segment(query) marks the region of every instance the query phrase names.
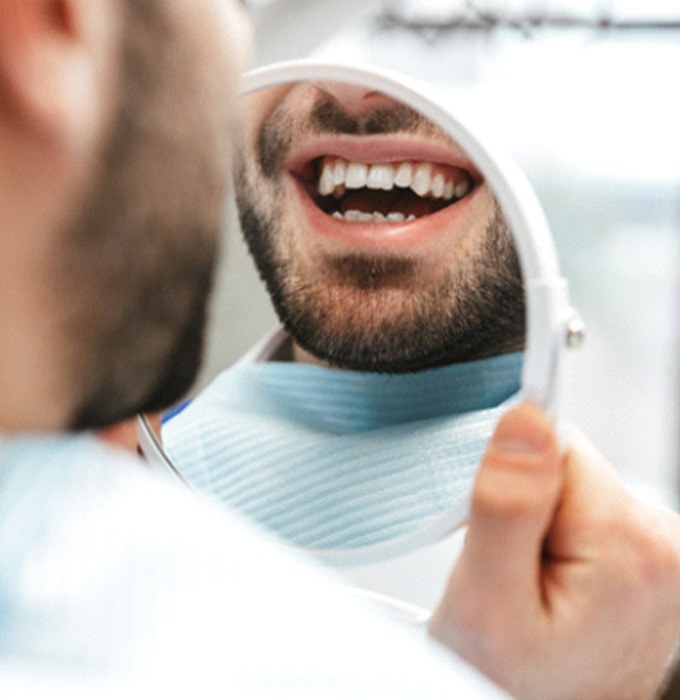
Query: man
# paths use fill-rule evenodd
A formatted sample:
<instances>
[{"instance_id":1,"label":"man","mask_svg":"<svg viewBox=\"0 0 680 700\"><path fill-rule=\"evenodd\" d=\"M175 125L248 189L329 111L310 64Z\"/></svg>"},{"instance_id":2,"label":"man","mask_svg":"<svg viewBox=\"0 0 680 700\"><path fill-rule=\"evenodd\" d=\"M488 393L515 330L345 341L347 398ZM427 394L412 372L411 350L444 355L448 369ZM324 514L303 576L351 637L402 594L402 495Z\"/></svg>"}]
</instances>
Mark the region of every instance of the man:
<instances>
[{"instance_id":1,"label":"man","mask_svg":"<svg viewBox=\"0 0 680 700\"><path fill-rule=\"evenodd\" d=\"M181 392L195 370L196 342L189 317L202 310L200 295L210 265L198 242L209 246L221 211L221 172L230 88L236 68L236 9L220 3L173 0L0 0L0 263L1 295L0 496L0 683L4 697L99 697L127 692L232 697L292 696L323 697L494 697L494 688L456 659L420 649L407 635L364 612L301 562L290 561L242 523L143 473L141 463L69 428L97 428L127 418L132 410L161 408ZM646 573L639 581L652 587L629 589L633 606L623 635L611 626L586 630L577 651L591 657L633 649L626 689L633 693L656 684L669 646L668 633L659 634L658 615L677 620L677 611L664 605L670 585L677 583L679 554L661 531L652 557L641 547L642 528L628 501L604 498L626 529L620 532L638 558L633 564L603 558L604 571ZM499 456L534 431L551 443L550 430L529 414L508 425L490 469L506 466L518 489L510 503L518 504L522 490L544 495L539 508L524 500L535 537L518 539L514 551L533 561L541 531L557 527L565 553L582 534L569 523L575 509L564 493L588 482L547 458ZM522 669L521 686L550 698L558 675L570 671L569 629L555 627L539 638L551 666ZM604 673L589 684L590 696L622 697L615 679ZM488 490L480 513L499 525L504 510ZM459 622L442 609L441 636L451 640ZM594 583L603 580L597 549L588 547ZM588 589L561 590L582 611ZM488 555L480 545L468 557L472 578L479 555ZM677 529L677 522L654 515L650 524ZM471 629L469 656L486 636ZM175 386L169 378L173 365L187 369ZM531 635L525 632L522 647L532 660ZM552 521L547 504L565 504ZM535 474L517 469L521 460L534 465ZM127 341L141 354L127 358ZM483 520L470 532L487 533ZM645 654L630 643L639 637ZM603 523L590 522L596 535Z\"/></svg>"},{"instance_id":2,"label":"man","mask_svg":"<svg viewBox=\"0 0 680 700\"><path fill-rule=\"evenodd\" d=\"M0 431L0 684L2 697L101 697L105 692L236 697L289 694L318 698L356 692L365 697L497 693L465 664L434 658L398 631L375 620L306 565L289 561L241 523L195 501L186 490L153 479L134 458L110 450L87 434L68 432L103 428L109 439L120 440L126 432L108 428L142 410L160 410L184 393L197 369L215 243L221 226L233 92L242 59L243 24L235 5L209 0L0 0L0 326ZM357 644L357 630L370 642Z\"/></svg>"},{"instance_id":3,"label":"man","mask_svg":"<svg viewBox=\"0 0 680 700\"><path fill-rule=\"evenodd\" d=\"M286 331L266 341L264 349L220 376L213 386L165 426L165 447L186 479L291 541L312 547L351 547L383 541L422 526L470 489L474 471L504 403L518 391L524 333L523 292L518 262L508 227L487 183L459 145L417 111L382 94L342 83L302 83L248 97L237 181L238 202L245 237Z\"/></svg>"}]
</instances>

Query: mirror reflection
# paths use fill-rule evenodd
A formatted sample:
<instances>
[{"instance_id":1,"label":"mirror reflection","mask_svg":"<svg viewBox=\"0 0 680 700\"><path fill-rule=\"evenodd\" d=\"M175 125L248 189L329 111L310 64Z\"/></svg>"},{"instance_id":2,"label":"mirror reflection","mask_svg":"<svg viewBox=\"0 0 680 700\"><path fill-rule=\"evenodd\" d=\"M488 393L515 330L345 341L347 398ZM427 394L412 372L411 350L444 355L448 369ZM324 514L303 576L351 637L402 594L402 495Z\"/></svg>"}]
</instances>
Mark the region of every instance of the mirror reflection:
<instances>
[{"instance_id":1,"label":"mirror reflection","mask_svg":"<svg viewBox=\"0 0 680 700\"><path fill-rule=\"evenodd\" d=\"M383 542L421 528L469 492L477 465L498 416L519 390L525 330L524 293L511 230L483 175L454 139L413 106L366 87L336 82L299 82L247 95L235 177L236 195L243 235L282 324L240 361L224 371L186 404L164 418L162 441L173 464L190 485L215 497L292 543L311 548L354 548Z\"/></svg>"}]
</instances>

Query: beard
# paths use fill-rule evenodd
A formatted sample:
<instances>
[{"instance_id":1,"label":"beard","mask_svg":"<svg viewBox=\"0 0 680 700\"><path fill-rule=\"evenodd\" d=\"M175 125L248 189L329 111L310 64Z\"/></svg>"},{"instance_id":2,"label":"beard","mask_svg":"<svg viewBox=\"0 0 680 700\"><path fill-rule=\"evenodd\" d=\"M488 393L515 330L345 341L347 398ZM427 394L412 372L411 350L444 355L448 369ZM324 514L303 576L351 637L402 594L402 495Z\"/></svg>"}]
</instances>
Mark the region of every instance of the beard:
<instances>
[{"instance_id":1,"label":"beard","mask_svg":"<svg viewBox=\"0 0 680 700\"><path fill-rule=\"evenodd\" d=\"M163 12L163 4L154 0L129 0L121 72L122 95L110 130L101 150L98 175L66 232L57 285L70 301L64 324L71 381L79 390L69 427L76 430L104 427L139 413L161 411L182 397L194 381L202 358L206 312L223 218L228 147L228 120L224 105L212 118L192 107L192 94L201 89L201 70L181 32Z\"/></svg>"},{"instance_id":2,"label":"beard","mask_svg":"<svg viewBox=\"0 0 680 700\"><path fill-rule=\"evenodd\" d=\"M290 133L297 128L302 133L432 133L434 125L403 105L355 119L326 101L317 103L305 122L296 122L282 111L274 111L259 133L255 161L247 163L241 153L237 184L237 195L242 229L248 247L283 325L299 346L334 367L375 372L411 372L458 362L470 361L522 348L525 334L525 308L521 271L509 228L497 204L480 238L446 274L432 275L425 262L414 256L382 254L328 255L315 259L315 270L306 269L293 245L294 232L286 222L281 166L294 141Z\"/></svg>"}]
</instances>

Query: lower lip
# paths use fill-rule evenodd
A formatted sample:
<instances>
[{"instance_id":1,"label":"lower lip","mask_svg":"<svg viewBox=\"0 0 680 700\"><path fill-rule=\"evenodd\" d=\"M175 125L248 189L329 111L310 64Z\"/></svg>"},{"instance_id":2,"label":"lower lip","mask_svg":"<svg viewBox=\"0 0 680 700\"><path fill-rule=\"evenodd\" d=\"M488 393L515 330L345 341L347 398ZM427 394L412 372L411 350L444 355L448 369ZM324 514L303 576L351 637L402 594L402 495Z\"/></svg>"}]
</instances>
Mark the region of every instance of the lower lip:
<instances>
[{"instance_id":1,"label":"lower lip","mask_svg":"<svg viewBox=\"0 0 680 700\"><path fill-rule=\"evenodd\" d=\"M328 215L318 207L303 184L295 176L289 176L300 201L303 214L307 219L313 232L327 242L350 247L354 249L386 250L411 249L417 246L426 246L444 238L449 240L463 234L462 227L458 226L479 190L479 186L457 203L432 214L405 223L379 223L345 222Z\"/></svg>"}]
</instances>

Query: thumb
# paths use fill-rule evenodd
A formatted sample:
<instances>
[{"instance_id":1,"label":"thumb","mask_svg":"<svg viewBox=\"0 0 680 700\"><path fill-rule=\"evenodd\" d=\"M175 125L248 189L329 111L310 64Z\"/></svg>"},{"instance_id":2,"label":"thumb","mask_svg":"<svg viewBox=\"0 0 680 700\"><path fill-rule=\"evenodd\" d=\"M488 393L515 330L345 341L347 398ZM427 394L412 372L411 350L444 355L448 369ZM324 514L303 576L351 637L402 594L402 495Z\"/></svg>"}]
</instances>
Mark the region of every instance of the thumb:
<instances>
[{"instance_id":1,"label":"thumb","mask_svg":"<svg viewBox=\"0 0 680 700\"><path fill-rule=\"evenodd\" d=\"M471 514L466 541L460 564L476 586L478 594L487 594L496 598L500 592L507 601L526 602L536 599L540 585L542 548L561 494L563 479L559 444L551 423L536 406L524 404L509 411L499 422L480 467L473 492Z\"/></svg>"}]
</instances>

